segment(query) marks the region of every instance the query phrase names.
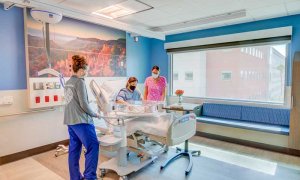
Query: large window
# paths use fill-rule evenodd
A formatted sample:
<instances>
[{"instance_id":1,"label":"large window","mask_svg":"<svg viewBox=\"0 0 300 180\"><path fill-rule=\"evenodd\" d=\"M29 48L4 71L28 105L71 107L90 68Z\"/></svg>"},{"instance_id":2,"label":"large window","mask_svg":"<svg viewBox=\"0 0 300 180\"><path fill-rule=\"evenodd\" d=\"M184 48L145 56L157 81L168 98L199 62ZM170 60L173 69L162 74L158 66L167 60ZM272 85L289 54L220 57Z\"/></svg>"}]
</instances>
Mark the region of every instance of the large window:
<instances>
[{"instance_id":1,"label":"large window","mask_svg":"<svg viewBox=\"0 0 300 180\"><path fill-rule=\"evenodd\" d=\"M183 89L185 92L184 96L196 97L249 101L255 101L277 103L284 103L284 90L285 84L287 44L278 44L274 45L252 46L245 47L229 48L179 53L172 53L172 72L176 73L173 75L172 88L173 96L176 89ZM177 78L179 77L186 77L184 78Z\"/></svg>"}]
</instances>

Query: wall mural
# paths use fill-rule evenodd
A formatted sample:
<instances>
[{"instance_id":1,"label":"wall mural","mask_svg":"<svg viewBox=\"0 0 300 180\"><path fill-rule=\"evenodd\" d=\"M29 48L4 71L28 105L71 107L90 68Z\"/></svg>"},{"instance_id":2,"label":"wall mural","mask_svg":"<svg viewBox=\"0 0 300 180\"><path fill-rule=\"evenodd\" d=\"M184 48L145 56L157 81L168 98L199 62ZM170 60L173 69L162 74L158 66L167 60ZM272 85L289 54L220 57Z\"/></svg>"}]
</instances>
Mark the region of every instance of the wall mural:
<instances>
[{"instance_id":1,"label":"wall mural","mask_svg":"<svg viewBox=\"0 0 300 180\"><path fill-rule=\"evenodd\" d=\"M89 76L94 77L122 77L126 76L126 32L98 25L73 19L65 17L63 17L62 21L56 24L50 24L50 61L52 68L61 73L66 77L70 76L69 66L71 61L71 57L75 54L79 54L85 56L87 59L90 67ZM43 24L35 20L31 16L29 11L27 14L27 28L28 46L29 68L30 77L38 77L37 72L48 67L45 46L45 39L43 36Z\"/></svg>"},{"instance_id":2,"label":"wall mural","mask_svg":"<svg viewBox=\"0 0 300 180\"><path fill-rule=\"evenodd\" d=\"M39 108L57 106L62 105L64 101L64 94L62 78L58 78L62 75L67 79L71 76L72 72L70 71L72 62L72 56L78 54L86 57L89 65L89 74L86 83L93 79L116 78L126 77L126 32L86 22L65 17L59 23L53 24L49 24L49 36L47 36L46 26L32 18L29 10L26 12L25 21L27 41L27 61L29 73L28 81L29 103L29 108ZM46 41L47 37L49 37L49 41Z\"/></svg>"}]
</instances>

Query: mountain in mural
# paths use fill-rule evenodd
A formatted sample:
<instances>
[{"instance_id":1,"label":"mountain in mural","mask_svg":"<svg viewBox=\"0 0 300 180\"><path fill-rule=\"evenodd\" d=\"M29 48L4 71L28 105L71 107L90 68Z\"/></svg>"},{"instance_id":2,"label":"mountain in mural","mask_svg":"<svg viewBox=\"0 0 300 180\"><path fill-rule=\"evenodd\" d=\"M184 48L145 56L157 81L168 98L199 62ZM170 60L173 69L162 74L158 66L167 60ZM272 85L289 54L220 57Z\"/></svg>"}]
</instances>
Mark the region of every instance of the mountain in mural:
<instances>
[{"instance_id":1,"label":"mountain in mural","mask_svg":"<svg viewBox=\"0 0 300 180\"><path fill-rule=\"evenodd\" d=\"M70 41L65 44L64 47L65 49L69 49L76 50L76 49L81 50L85 50L100 49L106 41L97 39L95 38L77 38L75 39Z\"/></svg>"},{"instance_id":2,"label":"mountain in mural","mask_svg":"<svg viewBox=\"0 0 300 180\"><path fill-rule=\"evenodd\" d=\"M28 46L37 47L45 47L45 42L43 38L36 36L35 36L28 34ZM50 40L50 47L52 48L56 48L60 49L61 47L56 43L52 40Z\"/></svg>"},{"instance_id":3,"label":"mountain in mural","mask_svg":"<svg viewBox=\"0 0 300 180\"><path fill-rule=\"evenodd\" d=\"M82 38L76 37L72 40L66 41L64 42L61 40L57 43L51 39L50 44L50 65L48 63L46 53L44 46L44 42L43 38L37 36L33 36L28 33L28 45L30 69L30 77L37 77L37 72L45 68L48 68L51 64L51 67L67 76L71 76L70 68L72 57L73 55L78 54L86 57L88 61L90 68L89 75L99 77L104 76L108 77L113 76L126 76L126 39L110 40L107 41L95 38Z\"/></svg>"}]
</instances>

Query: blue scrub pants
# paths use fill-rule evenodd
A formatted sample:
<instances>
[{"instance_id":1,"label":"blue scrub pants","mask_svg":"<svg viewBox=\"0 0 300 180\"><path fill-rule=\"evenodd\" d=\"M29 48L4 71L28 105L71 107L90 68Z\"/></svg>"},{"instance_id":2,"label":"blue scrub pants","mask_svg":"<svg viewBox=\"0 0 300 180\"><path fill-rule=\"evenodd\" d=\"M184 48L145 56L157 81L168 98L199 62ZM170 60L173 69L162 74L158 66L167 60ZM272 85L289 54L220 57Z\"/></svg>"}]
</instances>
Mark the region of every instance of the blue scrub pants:
<instances>
[{"instance_id":1,"label":"blue scrub pants","mask_svg":"<svg viewBox=\"0 0 300 180\"><path fill-rule=\"evenodd\" d=\"M80 180L84 178L85 180L97 179L97 175L96 174L98 162L99 150L99 143L96 135L95 128L93 124L78 124L74 125L68 125L68 129L70 138L69 151L69 159L68 157L69 167L70 179L73 180ZM85 160L85 170L82 177L80 172L79 163L80 156L81 154L82 146L83 144L86 149Z\"/></svg>"}]
</instances>

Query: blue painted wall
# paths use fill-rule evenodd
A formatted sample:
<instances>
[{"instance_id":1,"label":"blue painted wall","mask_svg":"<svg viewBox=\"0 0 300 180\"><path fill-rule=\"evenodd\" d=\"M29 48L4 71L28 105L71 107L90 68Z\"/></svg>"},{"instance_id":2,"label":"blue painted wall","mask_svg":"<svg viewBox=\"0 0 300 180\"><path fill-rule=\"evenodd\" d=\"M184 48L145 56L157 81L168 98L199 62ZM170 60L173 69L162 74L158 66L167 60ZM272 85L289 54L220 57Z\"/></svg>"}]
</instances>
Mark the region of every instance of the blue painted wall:
<instances>
[{"instance_id":1,"label":"blue painted wall","mask_svg":"<svg viewBox=\"0 0 300 180\"><path fill-rule=\"evenodd\" d=\"M26 82L26 67L25 54L24 35L24 31L23 10L20 8L13 8L8 11L3 10L3 6L4 5L0 4L0 62L1 66L0 85L0 90L27 89Z\"/></svg>"},{"instance_id":2,"label":"blue painted wall","mask_svg":"<svg viewBox=\"0 0 300 180\"><path fill-rule=\"evenodd\" d=\"M151 70L154 65L160 66L160 75L164 76L164 77L168 78L169 69L168 64L168 56L164 48L164 41L152 38L140 37L138 42L134 42L132 37L127 33L126 39L127 57L127 76L133 76L137 77L140 83L143 83L147 77L151 75Z\"/></svg>"},{"instance_id":3,"label":"blue painted wall","mask_svg":"<svg viewBox=\"0 0 300 180\"><path fill-rule=\"evenodd\" d=\"M286 84L291 86L292 66L292 60L296 51L300 51L300 15L292 15L294 16L289 16L258 21L234 25L219 27L215 28L184 33L166 36L166 42L173 42L192 39L208 37L223 35L238 33L251 31L267 29L274 28L289 26L293 26L292 42L290 46L290 52L288 55L288 61L287 68L288 66L287 80Z\"/></svg>"},{"instance_id":4,"label":"blue painted wall","mask_svg":"<svg viewBox=\"0 0 300 180\"><path fill-rule=\"evenodd\" d=\"M143 37L139 37L139 38L138 42L134 42L133 38L131 38L128 32L126 35L126 47L127 71L127 75L128 77L133 76L137 77L139 81L139 83L143 83L145 79L149 74L150 70L150 63L151 54L150 56L151 50L151 39L149 38Z\"/></svg>"},{"instance_id":5,"label":"blue painted wall","mask_svg":"<svg viewBox=\"0 0 300 180\"><path fill-rule=\"evenodd\" d=\"M155 65L159 66L160 68L160 75L164 76L164 77L168 78L169 69L171 69L168 66L168 56L164 48L164 41L156 39L151 39L151 52L150 65L150 69L148 73L150 73L147 75L151 75L151 68Z\"/></svg>"},{"instance_id":6,"label":"blue painted wall","mask_svg":"<svg viewBox=\"0 0 300 180\"><path fill-rule=\"evenodd\" d=\"M151 75L151 70L154 65L156 65L160 67L160 75L164 76L164 77L168 78L169 67L168 66L168 56L164 48L164 41L152 38L140 37L138 42L134 42L132 37L130 37L128 33L127 36L126 40L127 56L127 70L127 76L136 76L141 84L147 77Z\"/></svg>"}]
</instances>

